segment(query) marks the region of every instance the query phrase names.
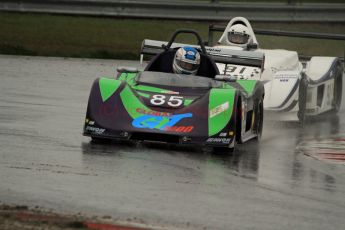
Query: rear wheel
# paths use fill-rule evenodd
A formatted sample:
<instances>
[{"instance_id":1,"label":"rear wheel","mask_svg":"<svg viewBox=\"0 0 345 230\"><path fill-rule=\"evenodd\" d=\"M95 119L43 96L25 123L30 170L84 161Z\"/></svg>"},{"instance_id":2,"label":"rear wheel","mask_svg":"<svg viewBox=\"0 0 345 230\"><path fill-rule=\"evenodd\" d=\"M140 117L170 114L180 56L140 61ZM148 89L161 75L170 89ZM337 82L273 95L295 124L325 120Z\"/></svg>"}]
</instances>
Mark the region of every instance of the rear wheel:
<instances>
[{"instance_id":1,"label":"rear wheel","mask_svg":"<svg viewBox=\"0 0 345 230\"><path fill-rule=\"evenodd\" d=\"M298 103L299 109L297 115L300 122L303 125L305 121L306 117L306 110L307 96L307 92L308 82L306 78L304 77L303 76L299 84L299 92Z\"/></svg>"},{"instance_id":2,"label":"rear wheel","mask_svg":"<svg viewBox=\"0 0 345 230\"><path fill-rule=\"evenodd\" d=\"M242 104L241 99L240 97L237 104L236 115L236 139L235 137L236 142L241 144L243 143L242 136L242 114L243 116L242 108Z\"/></svg>"},{"instance_id":3,"label":"rear wheel","mask_svg":"<svg viewBox=\"0 0 345 230\"><path fill-rule=\"evenodd\" d=\"M260 99L256 106L255 111L256 116L254 126L254 130L256 134L258 139L260 139L262 134L263 126L263 119L264 115L263 106L263 99Z\"/></svg>"},{"instance_id":4,"label":"rear wheel","mask_svg":"<svg viewBox=\"0 0 345 230\"><path fill-rule=\"evenodd\" d=\"M341 103L342 99L342 89L343 67L341 63L339 61L337 65L334 80L334 89L333 108L333 112L336 113L340 110Z\"/></svg>"}]
</instances>

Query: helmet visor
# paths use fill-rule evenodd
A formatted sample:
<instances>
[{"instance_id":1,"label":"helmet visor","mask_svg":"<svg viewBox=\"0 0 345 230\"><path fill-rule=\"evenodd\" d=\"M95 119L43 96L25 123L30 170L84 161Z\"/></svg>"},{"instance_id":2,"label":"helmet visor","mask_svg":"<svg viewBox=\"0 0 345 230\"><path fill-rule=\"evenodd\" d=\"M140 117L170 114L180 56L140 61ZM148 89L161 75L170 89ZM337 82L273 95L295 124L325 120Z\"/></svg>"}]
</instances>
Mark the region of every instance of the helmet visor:
<instances>
[{"instance_id":1,"label":"helmet visor","mask_svg":"<svg viewBox=\"0 0 345 230\"><path fill-rule=\"evenodd\" d=\"M195 64L186 62L181 60L176 60L177 64L183 69L189 71L194 71L198 69L199 65L200 64Z\"/></svg>"},{"instance_id":2,"label":"helmet visor","mask_svg":"<svg viewBox=\"0 0 345 230\"><path fill-rule=\"evenodd\" d=\"M249 35L240 33L229 32L228 35L228 39L231 43L238 44L245 44L247 43L249 39Z\"/></svg>"}]
</instances>

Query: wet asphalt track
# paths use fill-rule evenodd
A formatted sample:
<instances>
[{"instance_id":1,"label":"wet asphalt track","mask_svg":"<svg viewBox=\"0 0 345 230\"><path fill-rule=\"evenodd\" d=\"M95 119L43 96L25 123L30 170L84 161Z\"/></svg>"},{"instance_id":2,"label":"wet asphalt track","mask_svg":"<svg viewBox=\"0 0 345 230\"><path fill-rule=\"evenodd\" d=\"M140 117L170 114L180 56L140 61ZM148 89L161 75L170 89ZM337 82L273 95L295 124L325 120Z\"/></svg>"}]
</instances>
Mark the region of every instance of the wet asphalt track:
<instances>
[{"instance_id":1,"label":"wet asphalt track","mask_svg":"<svg viewBox=\"0 0 345 230\"><path fill-rule=\"evenodd\" d=\"M36 205L59 212L76 213L81 212L87 215L111 215L114 219L148 224L156 227L198 229L323 229L345 229L345 165L341 163L335 164L318 160L295 149L301 143L318 143L326 140L336 140L340 148L336 151L344 153L345 123L345 113L341 112L338 117L329 117L307 124L303 130L294 122L281 122L271 115L265 116L264 133L260 145L253 141L239 147L236 156L212 154L208 149L168 147L164 145L130 144L96 144L81 135L87 101L90 87L94 78L102 76L115 76L115 65L127 64L134 65L138 62L26 57L0 56L0 202L10 204L25 204L32 207Z\"/></svg>"}]
</instances>

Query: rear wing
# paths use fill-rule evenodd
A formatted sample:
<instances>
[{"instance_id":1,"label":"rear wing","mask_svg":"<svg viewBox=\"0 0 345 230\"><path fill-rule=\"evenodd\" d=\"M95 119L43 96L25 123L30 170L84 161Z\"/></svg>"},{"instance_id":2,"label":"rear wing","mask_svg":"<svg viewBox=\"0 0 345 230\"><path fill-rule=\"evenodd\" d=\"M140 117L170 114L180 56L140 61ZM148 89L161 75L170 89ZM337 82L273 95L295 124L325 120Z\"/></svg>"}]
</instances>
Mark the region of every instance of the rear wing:
<instances>
[{"instance_id":1,"label":"rear wing","mask_svg":"<svg viewBox=\"0 0 345 230\"><path fill-rule=\"evenodd\" d=\"M205 46L206 52L216 63L231 64L241 65L248 66L263 68L264 60L264 54L261 52L234 50L224 48L212 47ZM141 49L141 55L155 55L160 53L166 50L167 42L153 40L145 39L142 44ZM200 50L202 48L198 45L193 45L178 43L172 43L171 48L176 48L186 46L190 46Z\"/></svg>"}]
</instances>

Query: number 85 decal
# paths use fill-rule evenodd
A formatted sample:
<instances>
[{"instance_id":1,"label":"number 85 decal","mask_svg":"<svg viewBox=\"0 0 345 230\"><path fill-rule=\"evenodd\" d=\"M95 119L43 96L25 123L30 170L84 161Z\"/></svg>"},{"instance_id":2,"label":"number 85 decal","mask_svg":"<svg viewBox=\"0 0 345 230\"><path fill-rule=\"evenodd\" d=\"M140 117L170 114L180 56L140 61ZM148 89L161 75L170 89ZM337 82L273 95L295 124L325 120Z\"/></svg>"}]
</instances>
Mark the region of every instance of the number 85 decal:
<instances>
[{"instance_id":1,"label":"number 85 decal","mask_svg":"<svg viewBox=\"0 0 345 230\"><path fill-rule=\"evenodd\" d=\"M156 94L158 95L152 95L150 99L150 102L151 104L156 106L167 105L171 107L178 107L182 105L183 103L183 97L181 96L168 96L162 95Z\"/></svg>"}]
</instances>

